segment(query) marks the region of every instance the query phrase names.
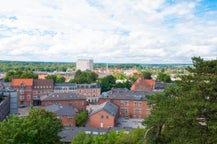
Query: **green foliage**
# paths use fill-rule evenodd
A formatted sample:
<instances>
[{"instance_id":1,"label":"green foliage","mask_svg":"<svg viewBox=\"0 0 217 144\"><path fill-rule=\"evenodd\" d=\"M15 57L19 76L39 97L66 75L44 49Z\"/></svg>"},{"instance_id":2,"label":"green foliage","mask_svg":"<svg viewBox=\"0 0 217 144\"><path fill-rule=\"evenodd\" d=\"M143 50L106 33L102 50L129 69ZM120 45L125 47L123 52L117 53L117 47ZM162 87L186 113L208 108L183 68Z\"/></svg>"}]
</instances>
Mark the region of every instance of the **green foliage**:
<instances>
[{"instance_id":1,"label":"green foliage","mask_svg":"<svg viewBox=\"0 0 217 144\"><path fill-rule=\"evenodd\" d=\"M115 73L114 76L116 80L126 80L127 78L127 76L122 73Z\"/></svg>"},{"instance_id":2,"label":"green foliage","mask_svg":"<svg viewBox=\"0 0 217 144\"><path fill-rule=\"evenodd\" d=\"M97 81L98 76L95 72L87 71L81 72L83 71L80 70L76 71L74 79L70 80L71 83L83 84L87 84L94 83Z\"/></svg>"},{"instance_id":3,"label":"green foliage","mask_svg":"<svg viewBox=\"0 0 217 144\"><path fill-rule=\"evenodd\" d=\"M114 87L116 83L116 80L114 76L110 75L108 76L103 77L100 81L101 88L101 92L105 92L111 90L113 86Z\"/></svg>"},{"instance_id":4,"label":"green foliage","mask_svg":"<svg viewBox=\"0 0 217 144\"><path fill-rule=\"evenodd\" d=\"M83 132L74 137L73 142L72 140L71 144L140 144L143 142L144 138L143 139L145 130L143 129L138 128L134 130L132 130L128 133L127 134L124 130L117 132L113 130L108 133L109 134L93 135L89 134L87 135Z\"/></svg>"},{"instance_id":5,"label":"green foliage","mask_svg":"<svg viewBox=\"0 0 217 144\"><path fill-rule=\"evenodd\" d=\"M146 79L152 79L151 75L153 75L149 72L143 71L142 74L143 78Z\"/></svg>"},{"instance_id":6,"label":"green foliage","mask_svg":"<svg viewBox=\"0 0 217 144\"><path fill-rule=\"evenodd\" d=\"M62 71L64 72L68 70L74 70L75 68L75 63L67 63L61 62L63 63L55 62L30 62L12 61L0 61L0 72L7 72L11 70L30 71L45 71L49 72L58 71Z\"/></svg>"},{"instance_id":7,"label":"green foliage","mask_svg":"<svg viewBox=\"0 0 217 144\"><path fill-rule=\"evenodd\" d=\"M170 75L160 72L159 72L157 76L157 80L164 81L162 82L170 83L171 81Z\"/></svg>"},{"instance_id":8,"label":"green foliage","mask_svg":"<svg viewBox=\"0 0 217 144\"><path fill-rule=\"evenodd\" d=\"M37 109L31 108L29 115L30 116L24 117L19 117L16 115L12 115L8 117L8 119L0 123L0 135L1 141L0 139L0 144L46 144L56 144L61 143L58 134L62 129L61 121L55 117L55 114L51 112L46 111L43 109Z\"/></svg>"},{"instance_id":9,"label":"green foliage","mask_svg":"<svg viewBox=\"0 0 217 144\"><path fill-rule=\"evenodd\" d=\"M5 78L4 76L4 81L7 82L12 82L10 81L14 78L30 78L37 79L38 77L38 75L33 73L33 71L19 71L21 70L13 71L11 70L7 72Z\"/></svg>"},{"instance_id":10,"label":"green foliage","mask_svg":"<svg viewBox=\"0 0 217 144\"><path fill-rule=\"evenodd\" d=\"M201 58L193 57L193 67L188 67L187 69L190 74L182 76L182 80L176 82L176 86L172 88L167 89L164 93L156 94L152 96L148 96L149 103L154 104L154 108L151 113L152 114L143 121L149 131L146 138L146 143L166 143L170 144L179 143L212 144L217 142L215 135L217 131L217 113L216 115L217 109L216 101L217 99L217 91L216 87L217 81L217 60L205 61Z\"/></svg>"},{"instance_id":11,"label":"green foliage","mask_svg":"<svg viewBox=\"0 0 217 144\"><path fill-rule=\"evenodd\" d=\"M64 83L65 82L65 78L63 76L59 75L49 75L44 78L48 79L52 79L54 82L55 83Z\"/></svg>"},{"instance_id":12,"label":"green foliage","mask_svg":"<svg viewBox=\"0 0 217 144\"><path fill-rule=\"evenodd\" d=\"M88 111L86 110L82 112L77 115L76 116L76 125L79 126L83 126L86 122L88 119Z\"/></svg>"}]
</instances>

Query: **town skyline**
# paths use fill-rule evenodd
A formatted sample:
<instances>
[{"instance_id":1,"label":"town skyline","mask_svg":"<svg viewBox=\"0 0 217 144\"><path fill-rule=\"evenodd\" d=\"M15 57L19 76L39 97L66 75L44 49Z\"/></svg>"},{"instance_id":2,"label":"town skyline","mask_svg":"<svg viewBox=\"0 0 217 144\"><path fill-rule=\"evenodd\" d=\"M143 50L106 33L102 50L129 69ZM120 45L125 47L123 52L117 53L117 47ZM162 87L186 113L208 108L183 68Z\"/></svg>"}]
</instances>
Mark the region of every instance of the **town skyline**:
<instances>
[{"instance_id":1,"label":"town skyline","mask_svg":"<svg viewBox=\"0 0 217 144\"><path fill-rule=\"evenodd\" d=\"M191 64L191 58L195 56L199 56L206 60L216 59L217 53L217 3L213 0L176 0L158 0L154 1L144 0L132 1L128 0L124 1L100 1L96 0L66 1L21 0L18 4L11 0L0 1L0 48L1 52L0 56L0 60L19 61L50 62L76 62L77 59L93 59L95 63L124 63L147 64Z\"/></svg>"}]
</instances>

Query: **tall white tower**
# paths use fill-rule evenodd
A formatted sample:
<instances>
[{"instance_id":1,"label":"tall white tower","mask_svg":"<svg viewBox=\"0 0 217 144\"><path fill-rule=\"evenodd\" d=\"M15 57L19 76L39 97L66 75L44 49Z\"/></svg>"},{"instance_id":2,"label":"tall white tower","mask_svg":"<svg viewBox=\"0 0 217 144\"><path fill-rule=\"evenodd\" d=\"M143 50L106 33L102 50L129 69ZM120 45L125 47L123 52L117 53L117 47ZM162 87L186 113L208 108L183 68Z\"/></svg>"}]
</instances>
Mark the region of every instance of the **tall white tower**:
<instances>
[{"instance_id":1,"label":"tall white tower","mask_svg":"<svg viewBox=\"0 0 217 144\"><path fill-rule=\"evenodd\" d=\"M76 63L76 71L80 69L82 71L88 70L92 71L93 69L93 59L78 59Z\"/></svg>"}]
</instances>

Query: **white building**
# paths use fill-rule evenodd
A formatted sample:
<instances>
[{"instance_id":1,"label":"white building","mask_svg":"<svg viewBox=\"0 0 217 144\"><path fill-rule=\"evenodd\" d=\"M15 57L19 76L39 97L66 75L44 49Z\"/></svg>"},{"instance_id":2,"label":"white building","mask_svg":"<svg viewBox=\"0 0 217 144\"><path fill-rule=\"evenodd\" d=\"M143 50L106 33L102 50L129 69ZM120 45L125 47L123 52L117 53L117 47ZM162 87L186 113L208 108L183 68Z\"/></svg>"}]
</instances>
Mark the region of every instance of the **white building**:
<instances>
[{"instance_id":1,"label":"white building","mask_svg":"<svg viewBox=\"0 0 217 144\"><path fill-rule=\"evenodd\" d=\"M76 71L80 69L82 71L88 70L92 71L93 69L93 60L91 59L78 59L76 63Z\"/></svg>"}]
</instances>

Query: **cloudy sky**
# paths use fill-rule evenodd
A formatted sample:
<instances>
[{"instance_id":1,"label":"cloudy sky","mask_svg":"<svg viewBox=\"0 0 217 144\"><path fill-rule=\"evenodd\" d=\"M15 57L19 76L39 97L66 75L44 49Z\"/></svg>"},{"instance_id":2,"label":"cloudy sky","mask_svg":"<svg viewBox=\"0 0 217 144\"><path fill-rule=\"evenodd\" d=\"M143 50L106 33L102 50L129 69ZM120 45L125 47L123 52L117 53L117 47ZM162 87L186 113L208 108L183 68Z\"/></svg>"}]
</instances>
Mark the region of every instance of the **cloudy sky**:
<instances>
[{"instance_id":1,"label":"cloudy sky","mask_svg":"<svg viewBox=\"0 0 217 144\"><path fill-rule=\"evenodd\" d=\"M13 0L0 0L0 60L38 61L59 62L74 62L78 59L91 58L96 62L117 63L191 63L191 57L196 56L200 56L205 59L217 59L217 0L21 0L17 1Z\"/></svg>"}]
</instances>

